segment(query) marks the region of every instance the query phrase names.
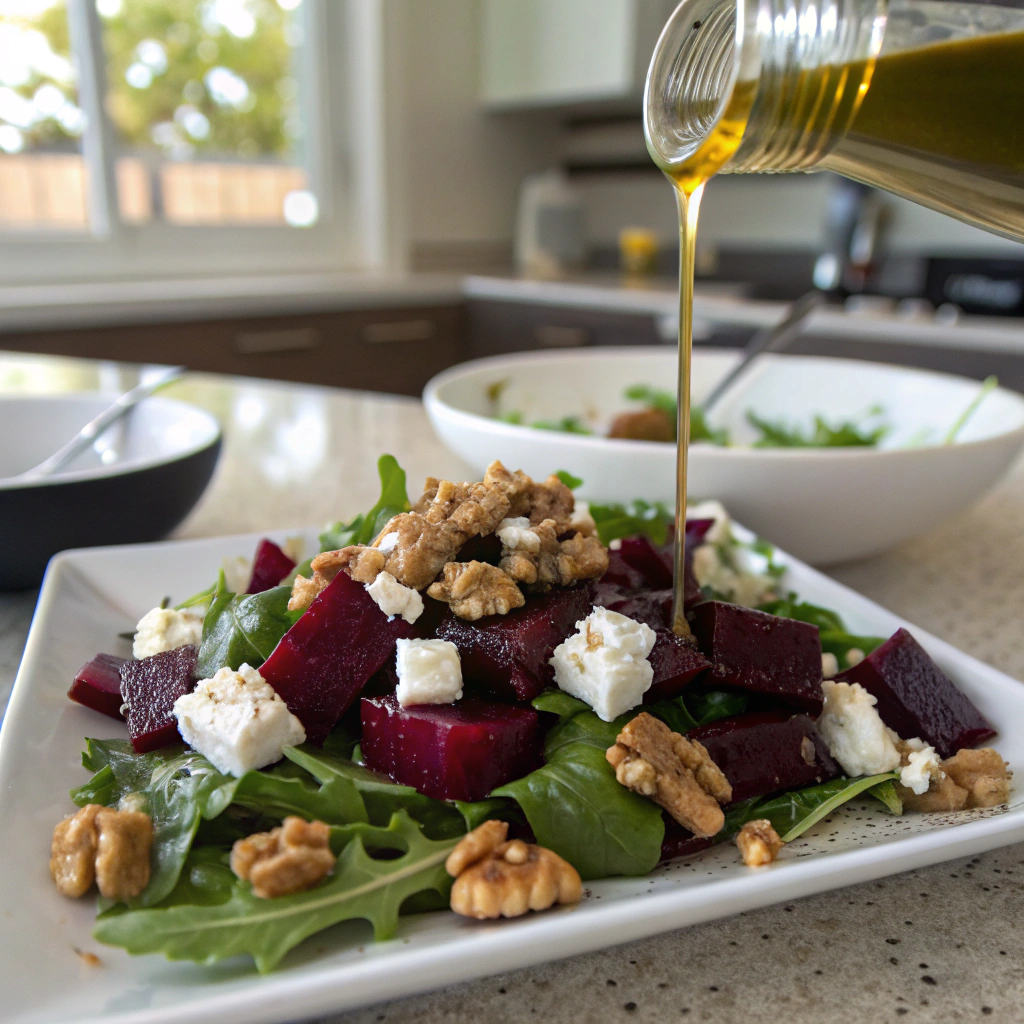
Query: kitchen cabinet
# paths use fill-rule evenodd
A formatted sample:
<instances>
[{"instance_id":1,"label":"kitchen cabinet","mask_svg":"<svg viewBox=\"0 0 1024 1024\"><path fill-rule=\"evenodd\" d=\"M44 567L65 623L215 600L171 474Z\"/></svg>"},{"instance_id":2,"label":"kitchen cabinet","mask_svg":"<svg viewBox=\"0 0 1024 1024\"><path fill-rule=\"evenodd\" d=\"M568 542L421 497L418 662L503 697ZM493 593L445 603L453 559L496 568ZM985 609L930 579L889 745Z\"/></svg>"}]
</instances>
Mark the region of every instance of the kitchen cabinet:
<instances>
[{"instance_id":1,"label":"kitchen cabinet","mask_svg":"<svg viewBox=\"0 0 1024 1024\"><path fill-rule=\"evenodd\" d=\"M660 31L677 0L484 0L481 21L481 101L490 108L520 109L564 105L573 107L599 105L638 110L648 64Z\"/></svg>"},{"instance_id":2,"label":"kitchen cabinet","mask_svg":"<svg viewBox=\"0 0 1024 1024\"><path fill-rule=\"evenodd\" d=\"M464 358L464 311L462 305L367 309L281 316L0 334L0 349L123 361L183 364L191 370L284 380L418 396L431 376Z\"/></svg>"}]
</instances>

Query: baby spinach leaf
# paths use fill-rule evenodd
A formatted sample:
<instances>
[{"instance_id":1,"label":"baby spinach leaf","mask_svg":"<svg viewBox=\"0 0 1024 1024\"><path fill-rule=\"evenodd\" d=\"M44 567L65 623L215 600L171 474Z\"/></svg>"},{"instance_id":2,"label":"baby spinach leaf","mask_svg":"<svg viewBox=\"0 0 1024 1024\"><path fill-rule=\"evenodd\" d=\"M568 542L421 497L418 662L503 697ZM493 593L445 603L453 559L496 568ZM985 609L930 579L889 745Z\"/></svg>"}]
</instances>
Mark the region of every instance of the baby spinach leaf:
<instances>
[{"instance_id":1,"label":"baby spinach leaf","mask_svg":"<svg viewBox=\"0 0 1024 1024\"><path fill-rule=\"evenodd\" d=\"M352 544L370 544L393 516L409 511L411 507L406 488L406 476L394 456L385 454L378 461L378 472L381 483L381 494L376 505L364 514L358 515L348 523L338 522L329 527L320 536L321 551L336 550Z\"/></svg>"},{"instance_id":2,"label":"baby spinach leaf","mask_svg":"<svg viewBox=\"0 0 1024 1024\"><path fill-rule=\"evenodd\" d=\"M584 701L569 694L562 690L552 688L544 691L531 701L531 705L537 710L558 715L559 719L563 720L591 710L589 705Z\"/></svg>"},{"instance_id":3,"label":"baby spinach leaf","mask_svg":"<svg viewBox=\"0 0 1024 1024\"><path fill-rule=\"evenodd\" d=\"M322 784L327 785L333 780L343 780L354 787L365 804L367 819L371 824L385 825L396 811L404 811L423 826L426 834L433 838L447 838L464 834L465 826L462 814L452 805L420 794L412 787L395 783L388 778L351 761L328 755L309 745L284 748L285 757L305 770Z\"/></svg>"},{"instance_id":4,"label":"baby spinach leaf","mask_svg":"<svg viewBox=\"0 0 1024 1024\"><path fill-rule=\"evenodd\" d=\"M682 697L664 700L650 705L637 708L635 712L645 711L660 719L674 732L684 735L699 724L684 703Z\"/></svg>"},{"instance_id":5,"label":"baby spinach leaf","mask_svg":"<svg viewBox=\"0 0 1024 1024\"><path fill-rule=\"evenodd\" d=\"M498 788L491 795L512 797L523 810L539 844L553 850L573 865L585 880L618 875L645 875L658 863L664 834L664 824L659 806L619 785L603 750L589 742L581 741L563 744L545 765L525 777Z\"/></svg>"},{"instance_id":6,"label":"baby spinach leaf","mask_svg":"<svg viewBox=\"0 0 1024 1024\"><path fill-rule=\"evenodd\" d=\"M749 695L738 691L713 690L702 693L688 694L682 698L696 726L703 726L721 719L741 714L746 711L749 704Z\"/></svg>"},{"instance_id":7,"label":"baby spinach leaf","mask_svg":"<svg viewBox=\"0 0 1024 1024\"><path fill-rule=\"evenodd\" d=\"M251 954L260 973L273 969L290 949L309 936L345 920L364 919L370 922L379 941L394 935L401 906L409 897L428 889L445 895L452 884L443 867L455 840L432 841L423 835L419 826L404 812L396 813L387 827L386 848L404 851L397 859L373 859L367 849L381 843L380 829L358 831L343 847L332 875L324 883L308 891L271 900L255 898L247 881L235 880L228 899L208 906L189 904L134 911L100 919L93 934L98 940L136 954L161 953L173 960L188 959L205 965L239 954Z\"/></svg>"},{"instance_id":8,"label":"baby spinach leaf","mask_svg":"<svg viewBox=\"0 0 1024 1024\"><path fill-rule=\"evenodd\" d=\"M610 722L605 722L588 708L586 711L563 719L551 728L545 737L544 754L545 761L549 762L564 748L575 745L585 745L599 750L603 753L616 742L616 737L621 730L638 712L630 712Z\"/></svg>"},{"instance_id":9,"label":"baby spinach leaf","mask_svg":"<svg viewBox=\"0 0 1024 1024\"><path fill-rule=\"evenodd\" d=\"M511 799L498 797L475 802L451 801L463 817L467 831L471 831L486 821L495 819L507 822L520 824L525 823L525 819L518 805Z\"/></svg>"},{"instance_id":10,"label":"baby spinach leaf","mask_svg":"<svg viewBox=\"0 0 1024 1024\"><path fill-rule=\"evenodd\" d=\"M903 802L897 790L893 780L887 780L868 789L866 793L883 804L890 813L897 816L903 814Z\"/></svg>"},{"instance_id":11,"label":"baby spinach leaf","mask_svg":"<svg viewBox=\"0 0 1024 1024\"><path fill-rule=\"evenodd\" d=\"M217 590L204 619L202 639L196 669L199 678L211 678L219 668L238 669L244 662L258 669L302 613L290 612L287 607L291 596L291 587L278 586L254 595L238 595L226 590Z\"/></svg>"}]
</instances>

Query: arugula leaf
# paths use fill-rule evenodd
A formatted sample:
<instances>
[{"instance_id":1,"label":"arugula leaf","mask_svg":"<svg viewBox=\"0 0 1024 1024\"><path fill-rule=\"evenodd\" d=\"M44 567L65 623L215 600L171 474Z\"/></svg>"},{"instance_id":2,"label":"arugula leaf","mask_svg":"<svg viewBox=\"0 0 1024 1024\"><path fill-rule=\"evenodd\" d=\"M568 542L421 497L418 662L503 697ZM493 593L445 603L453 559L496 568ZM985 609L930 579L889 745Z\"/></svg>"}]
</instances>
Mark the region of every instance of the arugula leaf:
<instances>
[{"instance_id":1,"label":"arugula leaf","mask_svg":"<svg viewBox=\"0 0 1024 1024\"><path fill-rule=\"evenodd\" d=\"M657 546L667 542L669 528L674 524L674 516L664 504L637 500L628 506L621 504L590 504L590 512L597 525L599 537L606 546L613 540L646 533Z\"/></svg>"},{"instance_id":2,"label":"arugula leaf","mask_svg":"<svg viewBox=\"0 0 1024 1024\"><path fill-rule=\"evenodd\" d=\"M690 417L690 443L704 441L721 446L728 446L730 442L729 431L725 428L714 429L708 423L703 410L698 407L692 407Z\"/></svg>"},{"instance_id":3,"label":"arugula leaf","mask_svg":"<svg viewBox=\"0 0 1024 1024\"><path fill-rule=\"evenodd\" d=\"M620 875L643 875L652 871L659 859L664 833L664 823L659 806L619 785L603 750L586 742L565 743L545 765L525 777L498 788L491 795L512 797L523 810L539 844L553 850L573 865L584 880Z\"/></svg>"},{"instance_id":4,"label":"arugula leaf","mask_svg":"<svg viewBox=\"0 0 1024 1024\"><path fill-rule=\"evenodd\" d=\"M943 441L946 445L955 443L957 437L985 398L991 391L998 387L998 377L991 375L982 382L978 393L953 424Z\"/></svg>"},{"instance_id":5,"label":"arugula leaf","mask_svg":"<svg viewBox=\"0 0 1024 1024\"><path fill-rule=\"evenodd\" d=\"M859 649L866 655L872 653L886 638L856 635L848 632L840 616L831 610L805 602L797 602L792 594L787 598L765 603L758 606L760 610L782 617L796 619L818 626L823 652L832 653L836 658L841 670L850 667L848 654L851 649Z\"/></svg>"},{"instance_id":6,"label":"arugula leaf","mask_svg":"<svg viewBox=\"0 0 1024 1024\"><path fill-rule=\"evenodd\" d=\"M498 420L512 425L524 425L524 417L521 411L515 410L511 410L494 417Z\"/></svg>"},{"instance_id":7,"label":"arugula leaf","mask_svg":"<svg viewBox=\"0 0 1024 1024\"><path fill-rule=\"evenodd\" d=\"M199 678L211 678L222 666L237 670L244 662L257 669L262 665L284 635L299 618L302 612L290 612L287 607L292 593L290 586L278 586L254 595L233 594L225 589L217 589L204 619L202 639L196 669Z\"/></svg>"},{"instance_id":8,"label":"arugula leaf","mask_svg":"<svg viewBox=\"0 0 1024 1024\"><path fill-rule=\"evenodd\" d=\"M866 422L861 426L851 420L831 426L818 414L814 418L811 434L804 434L799 428L780 421L773 422L759 416L752 410L747 410L746 417L749 423L762 434L754 443L753 447L840 447L875 446L889 430L887 425L869 426ZM865 415L865 421L877 416L882 412L881 407L872 407Z\"/></svg>"},{"instance_id":9,"label":"arugula leaf","mask_svg":"<svg viewBox=\"0 0 1024 1024\"><path fill-rule=\"evenodd\" d=\"M397 928L399 910L406 899L428 889L445 895L452 884L443 867L455 840L432 841L424 836L416 823L404 812L395 813L386 829L356 829L342 849L331 878L309 891L270 900L255 898L248 883L236 879L226 901L204 906L191 904L135 911L100 919L93 934L97 940L139 954L160 952L173 960L187 959L206 965L239 954L251 954L261 974L273 969L288 951L304 939L344 920L363 919L371 923L377 940L389 939ZM373 859L367 849L402 850L401 856L391 859Z\"/></svg>"},{"instance_id":10,"label":"arugula leaf","mask_svg":"<svg viewBox=\"0 0 1024 1024\"><path fill-rule=\"evenodd\" d=\"M565 470L558 470L555 474L561 482L567 486L570 490L574 490L583 484L583 480L573 475Z\"/></svg>"},{"instance_id":11,"label":"arugula leaf","mask_svg":"<svg viewBox=\"0 0 1024 1024\"><path fill-rule=\"evenodd\" d=\"M585 435L589 435L593 433L578 416L566 416L556 420L541 420L535 421L529 425L535 429L563 432Z\"/></svg>"},{"instance_id":12,"label":"arugula leaf","mask_svg":"<svg viewBox=\"0 0 1024 1024\"><path fill-rule=\"evenodd\" d=\"M395 783L388 778L351 761L328 755L309 745L284 748L285 757L305 770L324 786L337 779L351 785L362 799L366 809L367 820L372 824L385 825L396 811L404 811L423 826L425 833L432 838L448 838L461 835L466 831L463 816L453 805L420 794L412 787Z\"/></svg>"},{"instance_id":13,"label":"arugula leaf","mask_svg":"<svg viewBox=\"0 0 1024 1024\"><path fill-rule=\"evenodd\" d=\"M212 598L218 587L219 580L207 588L193 595L174 607L176 611L203 604L208 603Z\"/></svg>"},{"instance_id":14,"label":"arugula leaf","mask_svg":"<svg viewBox=\"0 0 1024 1024\"><path fill-rule=\"evenodd\" d=\"M352 544L370 544L393 516L409 511L411 507L406 488L406 475L393 455L385 454L378 461L378 472L381 483L381 494L376 505L364 514L358 515L348 523L338 522L327 528L320 536L321 551L335 550Z\"/></svg>"},{"instance_id":15,"label":"arugula leaf","mask_svg":"<svg viewBox=\"0 0 1024 1024\"><path fill-rule=\"evenodd\" d=\"M713 690L701 694L685 695L683 699L689 712L698 726L706 725L718 720L740 714L746 711L749 704L749 695L737 691Z\"/></svg>"},{"instance_id":16,"label":"arugula leaf","mask_svg":"<svg viewBox=\"0 0 1024 1024\"><path fill-rule=\"evenodd\" d=\"M657 389L644 384L637 384L626 388L623 394L625 399L642 402L646 407L660 411L666 414L674 423L677 417L677 397L675 392Z\"/></svg>"}]
</instances>

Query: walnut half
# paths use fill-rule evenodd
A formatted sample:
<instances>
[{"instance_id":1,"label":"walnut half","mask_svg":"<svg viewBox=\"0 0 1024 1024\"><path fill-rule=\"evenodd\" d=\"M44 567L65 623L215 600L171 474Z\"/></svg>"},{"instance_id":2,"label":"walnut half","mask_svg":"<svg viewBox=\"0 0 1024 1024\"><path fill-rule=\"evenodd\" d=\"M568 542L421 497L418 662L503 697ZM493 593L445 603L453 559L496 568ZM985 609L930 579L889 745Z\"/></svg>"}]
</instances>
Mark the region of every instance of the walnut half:
<instances>
[{"instance_id":1,"label":"walnut half","mask_svg":"<svg viewBox=\"0 0 1024 1024\"><path fill-rule=\"evenodd\" d=\"M991 748L965 749L940 763L941 772L932 781L928 790L921 794L915 794L912 790L897 783L897 788L906 810L922 812L946 812L972 808L983 808L997 806L1008 801L1012 773L998 752Z\"/></svg>"},{"instance_id":2,"label":"walnut half","mask_svg":"<svg viewBox=\"0 0 1024 1024\"><path fill-rule=\"evenodd\" d=\"M720 806L733 798L731 785L700 743L673 732L662 722L644 711L629 722L618 735L616 744L608 749L606 757L616 772L616 779L624 786L652 799L670 813L676 821L699 837L708 838L717 834L724 825L724 815Z\"/></svg>"},{"instance_id":3,"label":"walnut half","mask_svg":"<svg viewBox=\"0 0 1024 1024\"><path fill-rule=\"evenodd\" d=\"M583 894L579 873L566 861L548 849L518 840L507 841L508 824L498 821L488 821L466 835L453 849L446 862L446 871L455 878L451 894L451 908L455 913L480 920L521 916L530 910L541 911L554 905L578 902Z\"/></svg>"},{"instance_id":4,"label":"walnut half","mask_svg":"<svg viewBox=\"0 0 1024 1024\"><path fill-rule=\"evenodd\" d=\"M746 823L737 835L735 840L746 865L750 867L764 866L774 861L783 844L782 840L768 819L756 819Z\"/></svg>"},{"instance_id":5,"label":"walnut half","mask_svg":"<svg viewBox=\"0 0 1024 1024\"><path fill-rule=\"evenodd\" d=\"M330 828L322 821L308 822L297 816L285 817L282 825L268 832L253 834L244 839L236 841L232 849L230 864L236 876L250 881L254 895L263 898L274 898L307 890L316 885L333 870L336 859L329 847Z\"/></svg>"},{"instance_id":6,"label":"walnut half","mask_svg":"<svg viewBox=\"0 0 1024 1024\"><path fill-rule=\"evenodd\" d=\"M449 604L453 613L463 619L470 621L493 615L503 615L525 604L525 598L516 583L499 567L477 561L463 562L450 562L445 565L440 579L428 588L427 593L430 598Z\"/></svg>"},{"instance_id":7,"label":"walnut half","mask_svg":"<svg viewBox=\"0 0 1024 1024\"><path fill-rule=\"evenodd\" d=\"M147 886L150 876L150 855L153 833L152 821L149 815L140 811L117 810L90 803L75 814L64 819L55 827L51 848L50 871L58 890L65 896L76 898L85 894L95 883L104 897L117 900L126 900L138 896Z\"/></svg>"}]
</instances>

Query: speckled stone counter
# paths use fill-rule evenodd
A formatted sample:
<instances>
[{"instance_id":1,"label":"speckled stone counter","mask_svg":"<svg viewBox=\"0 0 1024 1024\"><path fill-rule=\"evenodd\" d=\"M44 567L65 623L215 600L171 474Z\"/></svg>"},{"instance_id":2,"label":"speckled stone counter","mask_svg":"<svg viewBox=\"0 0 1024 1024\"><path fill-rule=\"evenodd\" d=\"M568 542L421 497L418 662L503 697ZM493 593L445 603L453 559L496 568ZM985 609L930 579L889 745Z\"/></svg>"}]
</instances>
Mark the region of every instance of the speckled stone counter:
<instances>
[{"instance_id":1,"label":"speckled stone counter","mask_svg":"<svg viewBox=\"0 0 1024 1024\"><path fill-rule=\"evenodd\" d=\"M329 1018L331 1024L442 1024L478 1024L483 1021L653 1021L759 1022L1021 1021L1024 1008L1024 845L748 913L599 952ZM413 490L426 474L463 478L469 470L437 442L417 401L395 397L195 375L167 391L217 413L225 427L225 450L211 488L177 533L184 537L305 525L353 515L376 500L375 458L391 450L409 472ZM933 533L879 557L829 570L835 578L1015 677L1024 680L1024 463L997 490L971 511ZM126 388L134 382L134 369L103 364L0 355L0 391L48 392L86 387ZM0 706L6 703L34 606L35 593L0 595Z\"/></svg>"}]
</instances>

